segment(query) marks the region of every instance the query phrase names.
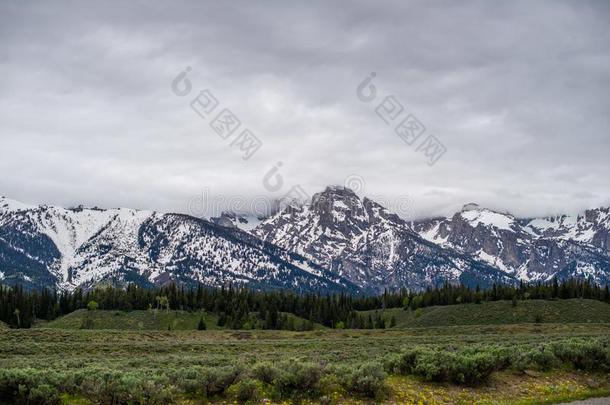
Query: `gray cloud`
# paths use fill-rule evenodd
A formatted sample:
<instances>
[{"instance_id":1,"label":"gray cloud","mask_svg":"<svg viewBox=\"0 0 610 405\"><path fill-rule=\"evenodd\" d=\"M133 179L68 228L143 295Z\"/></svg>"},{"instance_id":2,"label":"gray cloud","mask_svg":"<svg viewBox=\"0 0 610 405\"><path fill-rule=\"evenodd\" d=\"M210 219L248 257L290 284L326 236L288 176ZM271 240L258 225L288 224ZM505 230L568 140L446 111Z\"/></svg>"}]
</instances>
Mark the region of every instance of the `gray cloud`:
<instances>
[{"instance_id":1,"label":"gray cloud","mask_svg":"<svg viewBox=\"0 0 610 405\"><path fill-rule=\"evenodd\" d=\"M418 216L446 213L469 201L526 216L578 211L588 207L610 204L610 33L610 7L604 2L516 2L492 4L488 2L307 2L152 2L27 2L8 1L0 4L0 173L0 194L30 202L70 205L126 206L184 212L192 196L207 192L250 199L260 195L279 196L296 183L312 194L355 173L366 180L365 193L390 199L408 195ZM355 87L371 72L378 73L374 82L381 96L392 94L447 146L447 152L435 166L428 166L424 155L403 143L374 113L374 105L358 101ZM224 107L230 108L263 142L263 147L247 162L188 107L197 90L210 88ZM181 99L170 92L170 82L188 65L194 93ZM279 161L285 185L281 192L269 193L260 179Z\"/></svg>"}]
</instances>

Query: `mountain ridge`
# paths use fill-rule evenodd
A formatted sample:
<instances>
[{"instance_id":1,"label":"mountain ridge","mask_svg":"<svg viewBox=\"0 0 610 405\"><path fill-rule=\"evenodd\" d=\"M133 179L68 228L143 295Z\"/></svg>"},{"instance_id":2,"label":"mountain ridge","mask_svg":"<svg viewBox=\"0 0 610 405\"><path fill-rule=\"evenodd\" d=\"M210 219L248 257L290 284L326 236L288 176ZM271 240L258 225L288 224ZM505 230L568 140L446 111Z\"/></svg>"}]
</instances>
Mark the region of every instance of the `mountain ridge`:
<instances>
[{"instance_id":1,"label":"mountain ridge","mask_svg":"<svg viewBox=\"0 0 610 405\"><path fill-rule=\"evenodd\" d=\"M452 217L440 217L410 222L411 228L423 237L441 246L449 247L484 261L524 281L544 281L570 273L567 269L572 266L574 275L593 278L598 282L604 283L610 280L610 247L607 243L610 224L607 216L560 216L565 220L554 228L550 219L519 219L507 213L503 213L480 207L475 204L469 204L467 208L457 212ZM607 213L606 207L587 211ZM584 219L600 218L597 222L588 222Z\"/></svg>"},{"instance_id":2,"label":"mountain ridge","mask_svg":"<svg viewBox=\"0 0 610 405\"><path fill-rule=\"evenodd\" d=\"M254 288L283 288L306 291L359 291L352 284L326 272L298 255L270 246L239 230L229 230L205 220L181 214L162 214L157 212L122 209L104 210L79 208L75 210L44 206L31 206L16 203L12 200L2 199L0 203L0 267L2 282L23 284L33 287L53 287L69 290L78 287L88 287L107 280L114 283L135 282L142 284L163 284L171 281L219 286L227 284L246 284Z\"/></svg>"},{"instance_id":3,"label":"mountain ridge","mask_svg":"<svg viewBox=\"0 0 610 405\"><path fill-rule=\"evenodd\" d=\"M0 197L0 282L21 283L35 287L88 288L100 282L154 284L172 282L217 286L229 283L248 285L254 288L281 288L314 291L378 292L384 289L406 288L420 289L449 282L485 287L498 283L513 283L573 277L588 278L598 283L608 283L610 279L610 208L589 209L582 215L524 219L469 203L452 216L406 221L370 198L362 197L342 186L329 186L305 204L281 204L279 210L266 218L249 223L245 216L229 212L208 220L181 214L123 208L109 209L77 207L67 209L44 205L35 206Z\"/></svg>"},{"instance_id":4,"label":"mountain ridge","mask_svg":"<svg viewBox=\"0 0 610 405\"><path fill-rule=\"evenodd\" d=\"M483 263L474 261L467 257L424 240L407 225L400 217L368 198L361 198L349 189L334 186L314 195L309 206L291 207L277 213L264 221L252 231L256 236L291 251L295 251L320 265L360 286L374 285L376 289L409 287L419 289L448 282L465 282L469 284L477 283L485 285L495 282L517 282L510 277ZM472 272L471 268L477 268L479 272Z\"/></svg>"}]
</instances>

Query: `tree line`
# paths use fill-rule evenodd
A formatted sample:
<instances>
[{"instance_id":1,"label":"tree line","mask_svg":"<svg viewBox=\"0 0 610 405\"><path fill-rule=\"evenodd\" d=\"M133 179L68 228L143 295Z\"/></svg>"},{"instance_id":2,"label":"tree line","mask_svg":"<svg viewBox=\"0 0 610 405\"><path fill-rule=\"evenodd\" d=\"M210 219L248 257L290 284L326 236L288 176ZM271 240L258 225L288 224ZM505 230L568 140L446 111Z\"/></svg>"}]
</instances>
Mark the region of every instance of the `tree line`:
<instances>
[{"instance_id":1,"label":"tree line","mask_svg":"<svg viewBox=\"0 0 610 405\"><path fill-rule=\"evenodd\" d=\"M79 309L128 311L135 310L158 310L205 311L217 315L218 326L233 329L261 328L266 329L311 329L315 323L334 328L382 328L394 326L392 320L387 324L380 315L363 314L359 311L376 310L401 307L409 310L438 305L450 305L505 300L552 299L584 298L610 302L609 285L601 286L586 280L569 279L542 283L522 283L518 286L506 285L493 285L490 289L471 288L466 286L447 284L422 291L410 291L406 289L391 291L375 296L341 294L327 295L310 293L302 294L282 290L268 291L257 291L242 287L227 286L220 288L211 288L203 286L189 287L172 284L155 288L144 288L131 283L124 287L104 286L89 290L60 291L47 289L29 291L19 286L8 287L0 285L0 320L13 328L29 328L37 320L51 320ZM290 313L307 320L297 325Z\"/></svg>"}]
</instances>

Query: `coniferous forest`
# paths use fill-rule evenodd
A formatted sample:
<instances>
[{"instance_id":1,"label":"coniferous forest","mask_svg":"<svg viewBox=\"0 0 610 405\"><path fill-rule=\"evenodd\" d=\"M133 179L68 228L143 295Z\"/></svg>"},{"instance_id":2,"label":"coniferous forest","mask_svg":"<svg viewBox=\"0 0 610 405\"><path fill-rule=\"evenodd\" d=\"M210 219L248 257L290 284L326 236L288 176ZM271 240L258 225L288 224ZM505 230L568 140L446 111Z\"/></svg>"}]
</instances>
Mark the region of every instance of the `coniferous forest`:
<instances>
[{"instance_id":1,"label":"coniferous forest","mask_svg":"<svg viewBox=\"0 0 610 405\"><path fill-rule=\"evenodd\" d=\"M585 281L570 279L560 282L556 280L546 283L522 284L518 286L496 285L486 290L446 284L438 288L415 292L405 290L386 292L377 296L367 296L299 294L287 291L258 291L230 286L217 289L203 287L189 288L173 284L158 288L143 288L131 283L124 288L105 286L86 291L79 289L69 292L44 289L28 291L19 286L12 287L0 286L0 320L13 328L29 328L37 320L51 320L80 309L93 309L130 311L135 310L158 310L205 311L218 315L218 326L233 329L251 329L253 324L252 317L256 318L263 329L294 329L294 324L286 314L291 313L310 322L304 329L312 328L314 322L332 328L369 329L387 327L385 319L362 315L358 311L394 308L416 309L432 306L439 306L507 300L560 299L582 298L610 302L609 285L601 286Z\"/></svg>"}]
</instances>

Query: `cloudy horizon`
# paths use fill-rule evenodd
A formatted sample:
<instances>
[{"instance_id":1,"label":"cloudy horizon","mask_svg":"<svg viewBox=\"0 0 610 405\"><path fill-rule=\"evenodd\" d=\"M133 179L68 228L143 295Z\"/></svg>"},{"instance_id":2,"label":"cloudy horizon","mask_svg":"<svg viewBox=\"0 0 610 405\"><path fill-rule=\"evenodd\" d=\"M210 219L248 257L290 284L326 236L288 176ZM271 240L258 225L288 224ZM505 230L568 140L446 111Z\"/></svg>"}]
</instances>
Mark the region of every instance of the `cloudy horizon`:
<instances>
[{"instance_id":1,"label":"cloudy horizon","mask_svg":"<svg viewBox=\"0 0 610 405\"><path fill-rule=\"evenodd\" d=\"M212 2L99 2L87 4L69 1L29 2L5 1L0 6L0 71L4 80L0 85L0 171L0 195L25 202L72 206L128 207L188 213L190 203L202 193L253 200L261 196L279 198L297 185L309 196L332 184L353 186L360 194L388 201L410 201L409 215L418 217L450 213L470 202L523 217L580 212L587 208L610 206L610 33L610 5L601 1L511 2L503 5L484 2L373 2L289 4L281 1L216 3ZM395 126L410 113L426 130L412 145L397 135ZM222 109L229 109L242 124L233 134L217 134L210 124ZM196 113L191 104L206 88L219 104L209 115ZM402 113L388 124L375 110L389 96L402 105ZM236 141L246 128L262 143L247 160ZM447 151L433 163L421 145L433 134ZM372 72L376 98L364 102L358 88ZM177 77L184 71L190 87Z\"/></svg>"}]
</instances>

